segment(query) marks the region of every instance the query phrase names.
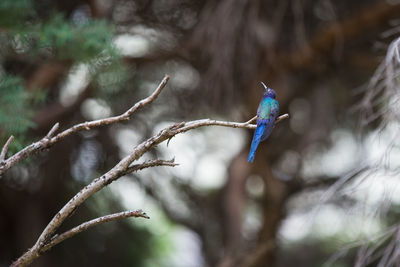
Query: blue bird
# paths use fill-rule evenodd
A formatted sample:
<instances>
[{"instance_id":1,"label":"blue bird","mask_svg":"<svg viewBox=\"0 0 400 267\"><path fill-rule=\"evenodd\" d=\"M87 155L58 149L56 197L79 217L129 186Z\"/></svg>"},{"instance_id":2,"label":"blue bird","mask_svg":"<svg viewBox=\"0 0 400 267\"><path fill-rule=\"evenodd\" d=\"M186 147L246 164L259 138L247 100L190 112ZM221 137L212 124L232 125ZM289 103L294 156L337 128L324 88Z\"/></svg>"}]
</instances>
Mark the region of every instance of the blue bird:
<instances>
[{"instance_id":1,"label":"blue bird","mask_svg":"<svg viewBox=\"0 0 400 267\"><path fill-rule=\"evenodd\" d=\"M260 141L263 141L267 139L271 133L275 123L275 121L279 112L279 102L275 99L276 97L275 91L273 89L269 88L262 82L261 83L265 89L261 101L257 110L257 127L254 133L248 158L248 162L253 162L254 160L256 151Z\"/></svg>"}]
</instances>

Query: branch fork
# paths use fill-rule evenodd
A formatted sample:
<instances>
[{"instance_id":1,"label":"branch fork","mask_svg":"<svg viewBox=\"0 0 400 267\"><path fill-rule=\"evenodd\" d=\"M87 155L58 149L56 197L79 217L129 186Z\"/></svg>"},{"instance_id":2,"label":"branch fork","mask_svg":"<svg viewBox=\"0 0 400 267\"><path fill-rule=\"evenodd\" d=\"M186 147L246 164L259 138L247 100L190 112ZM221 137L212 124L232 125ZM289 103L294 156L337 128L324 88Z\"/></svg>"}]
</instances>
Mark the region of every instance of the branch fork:
<instances>
[{"instance_id":1,"label":"branch fork","mask_svg":"<svg viewBox=\"0 0 400 267\"><path fill-rule=\"evenodd\" d=\"M109 184L123 176L146 168L158 166L166 166L173 167L177 166L173 159L169 160L162 160L158 159L136 164L131 164L141 158L143 154L164 141L169 140L178 134L186 132L193 129L205 126L219 126L237 128L254 129L258 126L251 123L257 118L255 117L246 122L232 122L207 119L176 123L162 130L157 134L137 145L132 152L123 158L112 168L107 172L94 180L82 189L62 207L45 228L34 245L10 266L27 266L41 254L59 243L72 236L98 224L127 217L134 217L149 218L143 211L129 211L108 215L88 221L61 234L57 235L56 232L64 221L81 205L91 196ZM13 139L11 136L4 146L0 155L0 175L23 159L50 147L70 135L85 130L89 130L94 128L128 120L133 113L154 101L164 88L170 76L166 75L156 89L151 95L137 103L124 113L118 116L86 122L75 125L68 129L56 135L55 134L59 127L58 122L54 125L45 137L23 149L6 160L4 158L9 146ZM284 114L277 118L276 123L288 118L289 114Z\"/></svg>"}]
</instances>

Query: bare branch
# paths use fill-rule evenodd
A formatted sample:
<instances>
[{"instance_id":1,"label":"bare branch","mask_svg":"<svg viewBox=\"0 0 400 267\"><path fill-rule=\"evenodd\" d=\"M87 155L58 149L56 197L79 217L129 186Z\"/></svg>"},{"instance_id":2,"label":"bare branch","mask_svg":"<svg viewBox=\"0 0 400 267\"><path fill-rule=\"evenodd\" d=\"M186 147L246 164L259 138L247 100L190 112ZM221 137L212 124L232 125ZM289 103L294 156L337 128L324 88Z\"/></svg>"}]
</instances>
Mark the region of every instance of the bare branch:
<instances>
[{"instance_id":1,"label":"bare branch","mask_svg":"<svg viewBox=\"0 0 400 267\"><path fill-rule=\"evenodd\" d=\"M275 124L276 124L284 120L289 118L290 117L289 114L285 113L287 114L284 114L280 116L276 119Z\"/></svg>"},{"instance_id":2,"label":"bare branch","mask_svg":"<svg viewBox=\"0 0 400 267\"><path fill-rule=\"evenodd\" d=\"M127 173L137 170L158 165L163 165L174 166L173 162L168 162L156 161L131 166L132 162L138 159L145 153L155 146L173 137L178 134L197 128L204 126L220 126L236 128L256 129L256 125L246 122L242 123L234 122L220 121L207 119L188 122L183 122L174 124L162 130L156 135L146 140L135 147L131 153L121 160L121 161L105 174L93 180L90 184L86 186L71 199L54 217L49 223L41 234L34 246L30 249L15 262L14 261L13 266L26 266L39 256L43 249L52 239L52 237L61 224L87 199L95 193ZM281 121L289 116L286 114L279 117L276 121Z\"/></svg>"},{"instance_id":3,"label":"bare branch","mask_svg":"<svg viewBox=\"0 0 400 267\"><path fill-rule=\"evenodd\" d=\"M241 128L254 129L258 126L250 123L253 119L244 123L221 121L206 119L187 122L183 122L174 124L160 131L159 133L136 146L130 154L126 156L117 164L105 174L95 179L88 185L82 189L62 207L45 228L32 248L31 248L16 261L11 266L25 266L29 264L46 250L50 248L49 245L57 239L54 234L63 222L83 203L91 196L114 181L128 173L150 167L159 166L176 166L173 160L168 161L160 160L156 160L134 165L130 165L135 161L139 159L142 155L157 145L165 141L170 139L176 135L203 126L220 126L236 128ZM1 169L0 174L22 159L36 152L49 147L58 141L73 133L83 130L88 130L92 128L117 122L129 119L130 115L140 108L150 103L157 97L168 81L169 77L165 76L163 80L153 94L139 102L120 116L78 124L70 128L51 138L45 138L51 136L57 129L57 123L49 132L46 137L22 150L9 159L8 167L5 169ZM287 113L277 118L277 123L289 117Z\"/></svg>"},{"instance_id":4,"label":"bare branch","mask_svg":"<svg viewBox=\"0 0 400 267\"><path fill-rule=\"evenodd\" d=\"M287 119L289 118L289 114L285 113L287 114L284 114L280 116L276 119L275 124L276 124L282 121L283 120ZM244 123L249 124L255 122L257 118L257 115L255 116L246 122Z\"/></svg>"},{"instance_id":5,"label":"bare branch","mask_svg":"<svg viewBox=\"0 0 400 267\"><path fill-rule=\"evenodd\" d=\"M155 160L131 166L127 163L127 159L134 158L135 151L123 159L113 168L108 172L102 176L93 180L90 184L85 187L72 198L54 217L43 231L34 246L18 259L10 266L26 266L28 265L41 254L53 246L70 237L77 233L68 233L74 230L75 228L61 235L67 235L64 237L54 235L55 232L62 223L88 198L92 195L112 182L126 174L149 167L160 166L177 166L173 162L173 160L168 161L162 160ZM59 240L58 238L64 238Z\"/></svg>"},{"instance_id":6,"label":"bare branch","mask_svg":"<svg viewBox=\"0 0 400 267\"><path fill-rule=\"evenodd\" d=\"M175 159L174 158L170 160L152 160L139 164L132 165L126 169L126 171L122 174L124 175L137 171L141 170L145 168L153 167L158 166L169 166L174 167L180 165L175 163L174 162Z\"/></svg>"},{"instance_id":7,"label":"bare branch","mask_svg":"<svg viewBox=\"0 0 400 267\"><path fill-rule=\"evenodd\" d=\"M10 136L6 143L5 144L1 152L0 157L0 164L3 164L4 161L10 145L14 139L14 136ZM1 176L1 172L0 174Z\"/></svg>"},{"instance_id":8,"label":"bare branch","mask_svg":"<svg viewBox=\"0 0 400 267\"><path fill-rule=\"evenodd\" d=\"M250 123L254 122L257 118L257 115L255 116L246 122L246 123Z\"/></svg>"},{"instance_id":9,"label":"bare branch","mask_svg":"<svg viewBox=\"0 0 400 267\"><path fill-rule=\"evenodd\" d=\"M131 217L150 219L150 218L146 213L141 210L135 211L126 211L112 214L104 216L88 221L65 232L59 235L54 236L49 243L42 248L41 253L45 252L61 242L69 238L90 228L98 225L103 223Z\"/></svg>"},{"instance_id":10,"label":"bare branch","mask_svg":"<svg viewBox=\"0 0 400 267\"><path fill-rule=\"evenodd\" d=\"M161 92L169 80L169 76L165 74L165 76L155 91L151 95L144 99L138 102L124 113L118 116L111 117L82 123L75 125L53 137L50 136L54 134L58 127L57 123L53 127L45 137L38 141L26 147L15 154L5 161L0 167L0 176L6 171L13 166L22 160L32 155L50 147L61 140L74 133L85 130L89 130L94 128L111 124L123 121L129 120L131 115L138 110L143 107L154 101Z\"/></svg>"},{"instance_id":11,"label":"bare branch","mask_svg":"<svg viewBox=\"0 0 400 267\"><path fill-rule=\"evenodd\" d=\"M57 122L51 129L47 134L46 137L48 139L52 137L52 135L53 137L56 131L57 131L59 127L59 123Z\"/></svg>"},{"instance_id":12,"label":"bare branch","mask_svg":"<svg viewBox=\"0 0 400 267\"><path fill-rule=\"evenodd\" d=\"M244 123L232 122L224 121L220 121L209 119L204 119L202 120L198 120L184 123L183 122L181 127L177 127L174 131L174 135L185 132L189 130L204 126L219 126L237 128L256 129L257 125L249 123L250 122L254 120L252 119ZM275 123L278 123L285 119L289 118L289 114L283 114L277 118Z\"/></svg>"}]
</instances>

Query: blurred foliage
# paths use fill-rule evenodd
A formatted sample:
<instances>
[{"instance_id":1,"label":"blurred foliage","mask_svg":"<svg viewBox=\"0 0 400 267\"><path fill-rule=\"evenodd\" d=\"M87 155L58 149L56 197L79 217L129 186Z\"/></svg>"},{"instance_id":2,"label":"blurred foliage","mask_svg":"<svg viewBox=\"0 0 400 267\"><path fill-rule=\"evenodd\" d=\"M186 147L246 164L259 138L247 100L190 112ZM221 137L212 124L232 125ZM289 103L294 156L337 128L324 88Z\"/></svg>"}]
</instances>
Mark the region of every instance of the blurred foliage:
<instances>
[{"instance_id":1,"label":"blurred foliage","mask_svg":"<svg viewBox=\"0 0 400 267\"><path fill-rule=\"evenodd\" d=\"M34 109L36 105L44 101L46 95L45 91L27 91L24 87L22 78L11 75L4 75L0 77L0 139L3 144L8 139L10 135L14 135L16 137L11 145L9 153L12 153L22 148L25 143L25 134L30 127L34 127L34 123L32 121L32 117L34 113Z\"/></svg>"},{"instance_id":2,"label":"blurred foliage","mask_svg":"<svg viewBox=\"0 0 400 267\"><path fill-rule=\"evenodd\" d=\"M32 15L33 11L33 6L31 0L2 0L0 3L0 28L10 28L18 27L25 23L25 19L30 15Z\"/></svg>"},{"instance_id":3,"label":"blurred foliage","mask_svg":"<svg viewBox=\"0 0 400 267\"><path fill-rule=\"evenodd\" d=\"M89 64L90 66L89 71L92 77L92 83L94 84L98 91L99 96L111 101L116 97L125 97L124 94L117 94L130 89L128 82L132 75L126 65L121 64L120 59L120 55L114 50L108 50L113 53L104 53L90 62ZM110 99L110 95L114 96Z\"/></svg>"},{"instance_id":4,"label":"blurred foliage","mask_svg":"<svg viewBox=\"0 0 400 267\"><path fill-rule=\"evenodd\" d=\"M37 49L39 52L43 51L50 51L58 60L65 60L86 61L91 59L101 53L109 53L111 56L114 52L111 44L113 33L112 27L104 21L89 20L89 21L76 25L68 21L61 15L56 15L48 21L34 26L30 29L29 26L26 31L21 32L19 36L23 36L22 40L30 40L33 49Z\"/></svg>"},{"instance_id":5,"label":"blurred foliage","mask_svg":"<svg viewBox=\"0 0 400 267\"><path fill-rule=\"evenodd\" d=\"M7 32L9 36L9 40L17 53L30 57L51 57L58 60L72 60L82 62L88 61L101 54L112 58L117 56L117 52L112 45L112 40L114 31L111 25L105 21L97 20L90 20L79 24L75 24L69 21L61 14L56 14L48 20L44 22L39 22L34 24L28 23L23 24L15 28L10 28Z\"/></svg>"},{"instance_id":6,"label":"blurred foliage","mask_svg":"<svg viewBox=\"0 0 400 267\"><path fill-rule=\"evenodd\" d=\"M32 121L31 123L32 111L29 103L30 95L28 92L24 90L23 82L21 78L9 75L1 78L0 85L0 123L5 131L16 134L21 134L25 132L28 128L33 126Z\"/></svg>"},{"instance_id":7,"label":"blurred foliage","mask_svg":"<svg viewBox=\"0 0 400 267\"><path fill-rule=\"evenodd\" d=\"M0 141L3 145L11 134L15 136L8 153L12 154L21 149L30 142L37 139L31 130L36 128L34 121L36 115L35 111L57 102L63 82L73 71L75 66L84 66L91 83L90 96L115 101L119 93L132 88L126 85L131 76L128 68L121 63L121 56L113 44L115 30L111 23L104 20L93 19L89 16L78 19L74 18L65 10L59 9L58 3L28 0L1 0L0 6ZM165 239L152 238L153 234L148 228L137 226L138 219L131 218L99 226L75 237L63 244L63 248L55 248L47 257L55 262L63 259L59 266L76 266L80 265L107 266L116 264L120 266L157 266L152 259L164 256ZM42 192L40 197L47 206L44 213L35 210L35 217L43 217L43 222L49 221L48 216L53 216L53 208L58 208L65 203L66 198L80 190L84 186L78 181L74 181L68 169L72 163L67 158L52 164L60 180L54 183L51 167L42 172L38 171L37 177L43 180L40 186L51 188L48 195ZM123 210L115 195L106 190L99 193L68 222L65 227L69 229L86 220ZM29 84L29 78L35 75L35 70L40 69L42 63L55 62L60 65L68 66L70 72L61 74L61 80L48 88L31 88L35 83ZM4 226L3 231L4 240L15 239L16 232ZM12 258L23 252L12 250L1 254L0 261L1 266L7 253L13 253ZM14 169L34 168L38 158L33 158L35 163L28 166L21 164ZM26 198L28 203L34 203L27 194L18 198L18 202ZM65 162L61 172L55 165L61 161ZM49 6L48 10L38 10L44 6ZM17 232L23 232L27 229L19 228ZM7 192L15 192L5 186ZM47 265L39 260L39 266ZM34 182L32 178L24 182ZM69 150L75 146L67 146ZM104 169L109 167L104 163ZM59 185L66 182L66 186Z\"/></svg>"},{"instance_id":8,"label":"blurred foliage","mask_svg":"<svg viewBox=\"0 0 400 267\"><path fill-rule=\"evenodd\" d=\"M33 61L47 59L71 62L83 62L90 65L90 73L100 89L100 93L104 95L114 93L121 89L121 84L127 80L127 69L120 65L120 56L112 44L114 33L113 27L105 21L91 19L78 24L66 19L64 15L59 13L55 14L45 21L41 21L37 18L30 21L26 20L27 16L33 17L33 2L28 0L5 0L0 2L0 26L4 32L1 45L2 59L10 55L20 55ZM13 76L5 73L1 79L2 104L0 108L1 138L12 134L17 135L19 140L24 139L24 134L30 127L34 127L32 119L37 100L44 101L45 93L39 94L44 90L24 90L23 77Z\"/></svg>"}]
</instances>

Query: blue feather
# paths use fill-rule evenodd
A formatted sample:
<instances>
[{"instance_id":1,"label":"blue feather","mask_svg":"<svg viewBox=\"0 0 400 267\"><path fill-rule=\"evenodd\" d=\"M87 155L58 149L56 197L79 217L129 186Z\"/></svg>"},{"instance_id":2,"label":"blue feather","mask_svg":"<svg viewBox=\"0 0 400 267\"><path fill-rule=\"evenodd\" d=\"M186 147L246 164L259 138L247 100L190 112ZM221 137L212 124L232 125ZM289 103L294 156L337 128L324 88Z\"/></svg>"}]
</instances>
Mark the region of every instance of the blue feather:
<instances>
[{"instance_id":1,"label":"blue feather","mask_svg":"<svg viewBox=\"0 0 400 267\"><path fill-rule=\"evenodd\" d=\"M266 127L266 124L258 124L256 129L254 133L253 139L251 145L250 152L248 158L248 162L253 162L255 157L255 153L263 135Z\"/></svg>"}]
</instances>

